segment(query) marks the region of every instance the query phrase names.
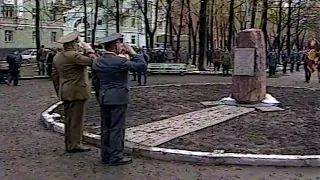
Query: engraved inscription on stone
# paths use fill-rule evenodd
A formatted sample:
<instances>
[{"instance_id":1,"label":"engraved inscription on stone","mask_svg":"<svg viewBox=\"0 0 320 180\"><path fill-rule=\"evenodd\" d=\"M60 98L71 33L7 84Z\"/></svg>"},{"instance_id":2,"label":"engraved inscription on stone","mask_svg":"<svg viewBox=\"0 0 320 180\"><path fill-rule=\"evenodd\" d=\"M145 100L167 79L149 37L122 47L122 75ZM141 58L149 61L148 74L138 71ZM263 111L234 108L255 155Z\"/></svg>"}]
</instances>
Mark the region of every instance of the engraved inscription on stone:
<instances>
[{"instance_id":1,"label":"engraved inscription on stone","mask_svg":"<svg viewBox=\"0 0 320 180\"><path fill-rule=\"evenodd\" d=\"M254 72L255 54L255 48L237 48L235 49L234 68L234 75L245 76L254 76Z\"/></svg>"},{"instance_id":2,"label":"engraved inscription on stone","mask_svg":"<svg viewBox=\"0 0 320 180\"><path fill-rule=\"evenodd\" d=\"M137 143L142 145L154 147L178 137L182 136L187 134L222 122L233 118L240 115L248 113L255 110L252 108L248 108L233 106L219 105L221 106L217 106L188 113L170 118L164 120L146 124L126 129L126 141Z\"/></svg>"}]
</instances>

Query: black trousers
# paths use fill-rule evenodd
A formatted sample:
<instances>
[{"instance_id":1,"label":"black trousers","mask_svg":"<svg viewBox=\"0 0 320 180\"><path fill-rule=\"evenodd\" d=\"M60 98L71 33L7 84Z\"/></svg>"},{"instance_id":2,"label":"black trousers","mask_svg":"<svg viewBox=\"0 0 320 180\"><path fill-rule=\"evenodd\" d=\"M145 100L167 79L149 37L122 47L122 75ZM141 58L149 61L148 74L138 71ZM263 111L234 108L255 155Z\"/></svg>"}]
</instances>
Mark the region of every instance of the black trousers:
<instances>
[{"instance_id":1,"label":"black trousers","mask_svg":"<svg viewBox=\"0 0 320 180\"><path fill-rule=\"evenodd\" d=\"M12 82L12 80L15 86L18 85L19 81L20 71L18 70L16 71L11 71L10 74L9 81L8 81L10 85Z\"/></svg>"},{"instance_id":2,"label":"black trousers","mask_svg":"<svg viewBox=\"0 0 320 180\"><path fill-rule=\"evenodd\" d=\"M300 70L301 61L300 63L298 60L296 67L296 71L299 72Z\"/></svg>"},{"instance_id":3,"label":"black trousers","mask_svg":"<svg viewBox=\"0 0 320 180\"><path fill-rule=\"evenodd\" d=\"M141 85L141 78L143 75L144 81L144 85L146 85L147 81L147 71L145 72L138 72L138 84Z\"/></svg>"},{"instance_id":4,"label":"black trousers","mask_svg":"<svg viewBox=\"0 0 320 180\"><path fill-rule=\"evenodd\" d=\"M294 69L295 62L291 62L290 65L290 71L291 73L295 70Z\"/></svg>"},{"instance_id":5,"label":"black trousers","mask_svg":"<svg viewBox=\"0 0 320 180\"><path fill-rule=\"evenodd\" d=\"M305 74L305 81L308 82L310 81L312 73L307 67L308 66L304 66Z\"/></svg>"},{"instance_id":6,"label":"black trousers","mask_svg":"<svg viewBox=\"0 0 320 180\"><path fill-rule=\"evenodd\" d=\"M223 73L223 75L229 75L229 66L227 65L222 65Z\"/></svg>"},{"instance_id":7,"label":"black trousers","mask_svg":"<svg viewBox=\"0 0 320 180\"><path fill-rule=\"evenodd\" d=\"M137 77L137 72L133 71L135 72L131 72L133 73L133 80L131 81L136 81Z\"/></svg>"},{"instance_id":8,"label":"black trousers","mask_svg":"<svg viewBox=\"0 0 320 180\"><path fill-rule=\"evenodd\" d=\"M221 66L219 62L214 62L214 70L216 71L220 71L220 66Z\"/></svg>"},{"instance_id":9,"label":"black trousers","mask_svg":"<svg viewBox=\"0 0 320 180\"><path fill-rule=\"evenodd\" d=\"M50 78L52 74L52 70L53 66L50 62L50 65L48 62L47 67L47 74Z\"/></svg>"},{"instance_id":10,"label":"black trousers","mask_svg":"<svg viewBox=\"0 0 320 180\"><path fill-rule=\"evenodd\" d=\"M40 76L45 75L45 62L43 61L38 61L38 71L39 69L38 75Z\"/></svg>"},{"instance_id":11,"label":"black trousers","mask_svg":"<svg viewBox=\"0 0 320 180\"><path fill-rule=\"evenodd\" d=\"M123 157L124 146L125 130L125 122L127 105L101 105L101 157L103 162L115 162L121 160Z\"/></svg>"},{"instance_id":12,"label":"black trousers","mask_svg":"<svg viewBox=\"0 0 320 180\"><path fill-rule=\"evenodd\" d=\"M276 66L269 66L269 76L277 75L276 74Z\"/></svg>"},{"instance_id":13,"label":"black trousers","mask_svg":"<svg viewBox=\"0 0 320 180\"><path fill-rule=\"evenodd\" d=\"M283 74L286 74L287 72L287 67L288 63L289 62L285 61L283 63Z\"/></svg>"}]
</instances>

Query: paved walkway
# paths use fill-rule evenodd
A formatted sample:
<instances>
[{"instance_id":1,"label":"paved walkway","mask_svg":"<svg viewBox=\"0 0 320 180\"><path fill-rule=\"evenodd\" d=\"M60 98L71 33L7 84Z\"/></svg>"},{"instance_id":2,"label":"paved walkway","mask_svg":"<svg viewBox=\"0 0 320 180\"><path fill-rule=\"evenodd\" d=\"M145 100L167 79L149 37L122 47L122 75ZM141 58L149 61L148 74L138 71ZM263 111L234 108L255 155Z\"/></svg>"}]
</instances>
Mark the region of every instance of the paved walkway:
<instances>
[{"instance_id":1,"label":"paved walkway","mask_svg":"<svg viewBox=\"0 0 320 180\"><path fill-rule=\"evenodd\" d=\"M249 108L221 105L196 111L155 122L133 127L126 129L126 140L132 142L147 146L154 147L169 141L176 138L214 125L244 114L254 111L254 108Z\"/></svg>"},{"instance_id":2,"label":"paved walkway","mask_svg":"<svg viewBox=\"0 0 320 180\"><path fill-rule=\"evenodd\" d=\"M110 167L100 164L100 160L99 149L93 148L93 151L81 154L65 154L64 147L63 137L49 131L45 130L40 120L40 113L57 99L52 97L52 83L45 80L34 80L32 81L22 81L22 87L8 87L0 84L0 180L70 180L74 179L81 180L158 180L193 180L197 179L202 180L236 180L240 179L247 180L282 180L297 179L302 180L309 179L314 180L320 177L320 168L284 168L262 167L217 166L200 166L184 163L166 162L142 158L138 157L134 157L134 163L130 165L121 167ZM150 84L180 83L195 82L230 82L230 78L226 78L213 76L155 76L150 78ZM279 84L294 85L304 85L302 76L294 75L292 79L286 77L283 79L272 80ZM305 85L318 87L319 84L311 83Z\"/></svg>"}]
</instances>

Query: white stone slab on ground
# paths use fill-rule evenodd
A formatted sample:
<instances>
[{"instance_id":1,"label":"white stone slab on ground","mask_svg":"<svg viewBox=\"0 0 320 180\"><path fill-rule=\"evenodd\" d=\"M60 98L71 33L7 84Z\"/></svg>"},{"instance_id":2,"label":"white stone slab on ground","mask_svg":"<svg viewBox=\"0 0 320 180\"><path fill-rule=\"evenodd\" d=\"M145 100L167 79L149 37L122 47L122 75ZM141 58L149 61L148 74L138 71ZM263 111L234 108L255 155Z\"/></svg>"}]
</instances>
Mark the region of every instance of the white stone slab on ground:
<instances>
[{"instance_id":1,"label":"white stone slab on ground","mask_svg":"<svg viewBox=\"0 0 320 180\"><path fill-rule=\"evenodd\" d=\"M285 110L281 108L276 106L268 106L270 107L267 106L265 107L256 107L256 109L257 109L264 112L272 112L279 111L283 111Z\"/></svg>"},{"instance_id":2,"label":"white stone slab on ground","mask_svg":"<svg viewBox=\"0 0 320 180\"><path fill-rule=\"evenodd\" d=\"M224 103L220 101L203 101L205 102L201 102L199 103L205 106L212 106L223 105Z\"/></svg>"},{"instance_id":3,"label":"white stone slab on ground","mask_svg":"<svg viewBox=\"0 0 320 180\"><path fill-rule=\"evenodd\" d=\"M154 147L169 141L176 138L190 133L196 131L203 129L207 127L215 125L238 116L251 112L255 110L254 108L250 108L222 105L204 109L173 117L163 120L134 127L126 129L126 141L137 143L142 145Z\"/></svg>"}]
</instances>

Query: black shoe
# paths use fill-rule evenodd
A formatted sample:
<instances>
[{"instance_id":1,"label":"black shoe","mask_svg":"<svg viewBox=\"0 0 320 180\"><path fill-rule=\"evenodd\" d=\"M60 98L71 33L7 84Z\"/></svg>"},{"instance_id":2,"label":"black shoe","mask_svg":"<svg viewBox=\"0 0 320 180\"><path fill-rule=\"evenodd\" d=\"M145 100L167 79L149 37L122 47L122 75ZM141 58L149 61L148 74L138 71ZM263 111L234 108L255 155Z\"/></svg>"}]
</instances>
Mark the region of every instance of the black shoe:
<instances>
[{"instance_id":1,"label":"black shoe","mask_svg":"<svg viewBox=\"0 0 320 180\"><path fill-rule=\"evenodd\" d=\"M91 150L91 148L82 146L78 147L77 147L73 149L67 150L68 153L74 153L83 152L87 152Z\"/></svg>"},{"instance_id":2,"label":"black shoe","mask_svg":"<svg viewBox=\"0 0 320 180\"><path fill-rule=\"evenodd\" d=\"M109 162L107 161L103 161L103 164L106 164L110 166L116 166L127 165L131 163L132 163L132 159L127 157L124 157L123 159L116 161Z\"/></svg>"}]
</instances>

